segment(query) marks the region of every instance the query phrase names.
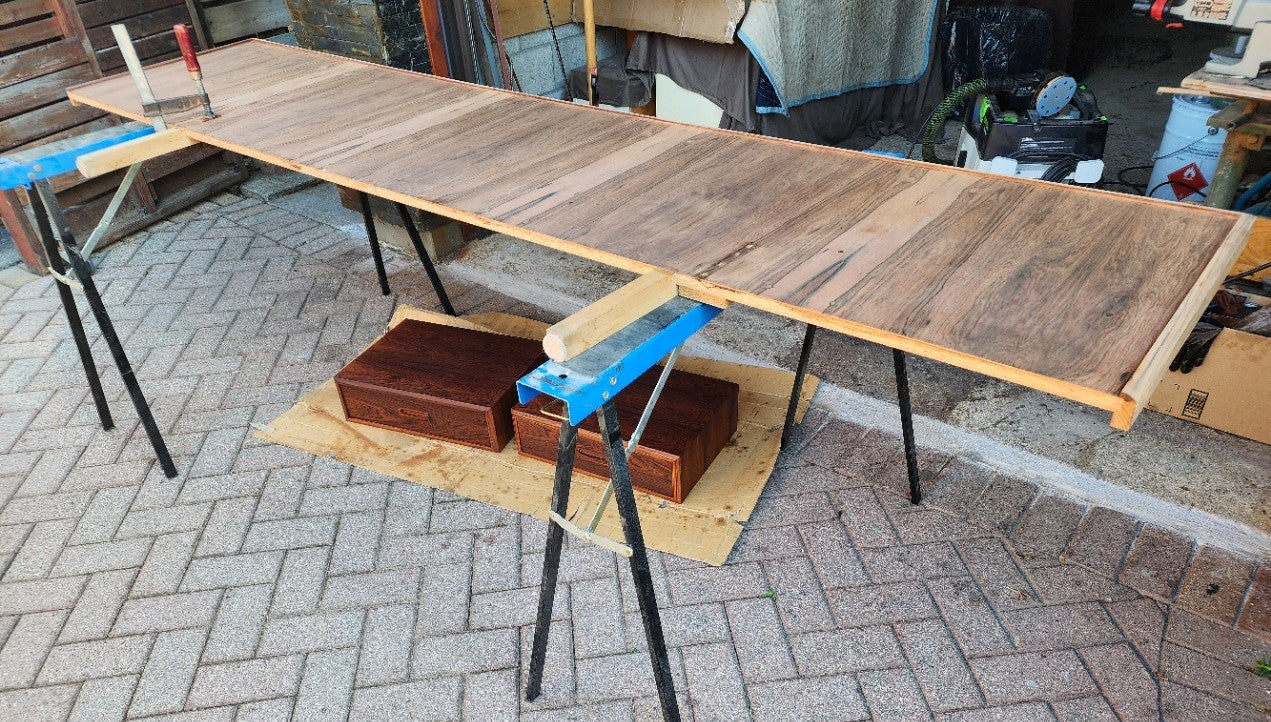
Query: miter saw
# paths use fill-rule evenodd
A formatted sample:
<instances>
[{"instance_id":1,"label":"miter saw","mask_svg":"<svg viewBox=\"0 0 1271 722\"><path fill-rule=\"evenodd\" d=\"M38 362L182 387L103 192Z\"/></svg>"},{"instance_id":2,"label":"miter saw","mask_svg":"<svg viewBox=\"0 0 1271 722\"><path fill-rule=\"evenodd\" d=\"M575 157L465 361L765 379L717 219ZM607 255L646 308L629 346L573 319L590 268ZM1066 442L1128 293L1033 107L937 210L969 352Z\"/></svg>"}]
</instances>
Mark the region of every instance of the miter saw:
<instances>
[{"instance_id":1,"label":"miter saw","mask_svg":"<svg viewBox=\"0 0 1271 722\"><path fill-rule=\"evenodd\" d=\"M1144 14L1157 21L1175 25L1182 21L1225 26L1247 35L1240 36L1233 47L1218 48L1211 52L1211 59L1204 68L1206 72L1254 79L1271 65L1271 0L1134 0L1133 12Z\"/></svg>"}]
</instances>

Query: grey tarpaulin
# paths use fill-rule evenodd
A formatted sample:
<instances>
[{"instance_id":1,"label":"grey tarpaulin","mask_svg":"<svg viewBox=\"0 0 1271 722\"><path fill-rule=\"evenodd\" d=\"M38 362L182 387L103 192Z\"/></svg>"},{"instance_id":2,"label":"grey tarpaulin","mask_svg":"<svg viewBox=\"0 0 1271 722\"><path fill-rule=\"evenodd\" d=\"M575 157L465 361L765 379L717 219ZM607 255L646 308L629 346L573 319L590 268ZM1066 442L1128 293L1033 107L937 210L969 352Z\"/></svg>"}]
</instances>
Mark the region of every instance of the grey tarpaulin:
<instances>
[{"instance_id":1,"label":"grey tarpaulin","mask_svg":"<svg viewBox=\"0 0 1271 722\"><path fill-rule=\"evenodd\" d=\"M598 61L596 88L598 102L618 107L636 107L645 105L651 100L652 77L651 73L628 69L623 67L624 56L620 54ZM588 98L586 66L570 70L569 83L570 97L584 100Z\"/></svg>"},{"instance_id":2,"label":"grey tarpaulin","mask_svg":"<svg viewBox=\"0 0 1271 722\"><path fill-rule=\"evenodd\" d=\"M925 72L914 83L862 89L792 107L788 116L756 113L755 96L762 71L748 50L739 43L724 45L651 33L640 33L628 56L628 68L664 74L682 87L705 96L725 110L720 127L821 144L853 148L869 147L878 137L895 133L917 134L928 112L943 96L940 53L934 53Z\"/></svg>"}]
</instances>

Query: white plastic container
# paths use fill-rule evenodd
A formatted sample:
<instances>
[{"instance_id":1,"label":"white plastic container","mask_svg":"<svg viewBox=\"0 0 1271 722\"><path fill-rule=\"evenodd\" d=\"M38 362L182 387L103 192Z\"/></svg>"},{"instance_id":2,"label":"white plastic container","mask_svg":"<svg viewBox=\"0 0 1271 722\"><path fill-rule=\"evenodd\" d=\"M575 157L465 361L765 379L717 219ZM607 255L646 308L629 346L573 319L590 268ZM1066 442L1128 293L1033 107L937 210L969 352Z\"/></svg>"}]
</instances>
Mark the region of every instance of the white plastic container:
<instances>
[{"instance_id":1,"label":"white plastic container","mask_svg":"<svg viewBox=\"0 0 1271 722\"><path fill-rule=\"evenodd\" d=\"M1174 97L1172 110L1167 122L1146 191L1151 197L1175 201L1202 202L1215 173L1226 136L1226 131L1210 127L1205 123L1211 115L1227 105L1229 101L1201 96L1179 96Z\"/></svg>"}]
</instances>

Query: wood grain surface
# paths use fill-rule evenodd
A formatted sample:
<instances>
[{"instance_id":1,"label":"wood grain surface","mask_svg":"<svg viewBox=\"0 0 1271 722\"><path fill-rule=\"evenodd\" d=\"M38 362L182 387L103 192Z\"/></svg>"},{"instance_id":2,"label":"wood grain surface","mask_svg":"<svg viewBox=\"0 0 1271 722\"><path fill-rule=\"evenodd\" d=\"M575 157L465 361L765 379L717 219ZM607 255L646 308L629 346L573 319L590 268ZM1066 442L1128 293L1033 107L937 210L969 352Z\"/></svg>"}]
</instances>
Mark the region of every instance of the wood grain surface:
<instances>
[{"instance_id":1,"label":"wood grain surface","mask_svg":"<svg viewBox=\"0 0 1271 722\"><path fill-rule=\"evenodd\" d=\"M398 324L334 376L347 420L499 451L512 438L511 407L516 402L515 381L546 359L538 344L530 340L476 330L408 320Z\"/></svg>"},{"instance_id":2,"label":"wood grain surface","mask_svg":"<svg viewBox=\"0 0 1271 722\"><path fill-rule=\"evenodd\" d=\"M737 430L739 385L732 382L673 369L638 445L628 461L635 489L680 503L685 499ZM512 414L518 451L527 456L551 462L556 460L563 404L544 395L526 404L513 407ZM613 398L623 438L631 438L663 368L657 365ZM606 452L596 417L592 414L579 426L575 470L607 480L610 476Z\"/></svg>"},{"instance_id":3,"label":"wood grain surface","mask_svg":"<svg viewBox=\"0 0 1271 722\"><path fill-rule=\"evenodd\" d=\"M219 118L204 122L194 110L168 119L192 138L324 179L636 272L669 269L681 286L980 372L1114 412L1115 426L1126 429L1145 400L1141 391L1164 371L1158 339L1198 318L1218 279L1239 253L1253 224L1238 214L1099 191L1015 179L711 129L561 103L259 41L247 41L203 54L205 80ZM72 88L71 99L137 119L141 107L130 78L112 77ZM148 71L157 96L187 94L190 84L181 63L164 63Z\"/></svg>"}]
</instances>

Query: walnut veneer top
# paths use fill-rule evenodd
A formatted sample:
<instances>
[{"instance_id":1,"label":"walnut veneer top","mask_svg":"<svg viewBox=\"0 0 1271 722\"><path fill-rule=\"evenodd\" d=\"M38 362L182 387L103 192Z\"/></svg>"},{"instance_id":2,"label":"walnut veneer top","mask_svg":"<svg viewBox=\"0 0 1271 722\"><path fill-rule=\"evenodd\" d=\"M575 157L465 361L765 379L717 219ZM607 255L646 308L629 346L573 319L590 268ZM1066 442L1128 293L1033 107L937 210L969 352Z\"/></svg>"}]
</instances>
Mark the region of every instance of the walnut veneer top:
<instances>
[{"instance_id":1,"label":"walnut veneer top","mask_svg":"<svg viewBox=\"0 0 1271 722\"><path fill-rule=\"evenodd\" d=\"M194 139L418 207L630 270L668 269L680 275L681 283L724 298L1026 385L1114 412L1114 425L1126 428L1149 395L1185 326L1190 326L1249 235L1253 221L1237 214L1084 189L1013 179L615 113L451 81L261 41L248 41L202 54L205 82L219 117L203 123L196 110L167 119ZM138 93L126 73L72 88L71 100L141 119ZM189 94L193 86L179 60L153 66L148 72L157 97Z\"/></svg>"}]
</instances>

